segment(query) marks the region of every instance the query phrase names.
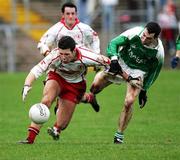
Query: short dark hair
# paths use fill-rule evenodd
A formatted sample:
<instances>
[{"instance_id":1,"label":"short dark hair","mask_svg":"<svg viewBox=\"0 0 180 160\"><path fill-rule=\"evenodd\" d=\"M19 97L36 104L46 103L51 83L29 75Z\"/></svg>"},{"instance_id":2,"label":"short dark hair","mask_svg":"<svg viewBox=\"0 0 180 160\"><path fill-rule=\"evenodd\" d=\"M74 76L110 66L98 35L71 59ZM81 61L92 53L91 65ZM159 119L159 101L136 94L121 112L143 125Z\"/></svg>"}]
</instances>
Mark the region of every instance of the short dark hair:
<instances>
[{"instance_id":1,"label":"short dark hair","mask_svg":"<svg viewBox=\"0 0 180 160\"><path fill-rule=\"evenodd\" d=\"M76 44L73 38L69 36L64 36L59 40L58 45L58 47L61 49L70 49L72 52L75 48L75 46Z\"/></svg>"},{"instance_id":2,"label":"short dark hair","mask_svg":"<svg viewBox=\"0 0 180 160\"><path fill-rule=\"evenodd\" d=\"M147 28L148 32L148 33L152 34L150 33L155 33L154 38L157 38L159 35L161 31L161 28L159 24L155 22L151 22L147 23L145 27Z\"/></svg>"},{"instance_id":3,"label":"short dark hair","mask_svg":"<svg viewBox=\"0 0 180 160\"><path fill-rule=\"evenodd\" d=\"M76 13L77 12L77 8L76 5L70 2L66 2L68 3L64 3L62 6L61 11L63 14L65 10L65 7L75 8Z\"/></svg>"}]
</instances>

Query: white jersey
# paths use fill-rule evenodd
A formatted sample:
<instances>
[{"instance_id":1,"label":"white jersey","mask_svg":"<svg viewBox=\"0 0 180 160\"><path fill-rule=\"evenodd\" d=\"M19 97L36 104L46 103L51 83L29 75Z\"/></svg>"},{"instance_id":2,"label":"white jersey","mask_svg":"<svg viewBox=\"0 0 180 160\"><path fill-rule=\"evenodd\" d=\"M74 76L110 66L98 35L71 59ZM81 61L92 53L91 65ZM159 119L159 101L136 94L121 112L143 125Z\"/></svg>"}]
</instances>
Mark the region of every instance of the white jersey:
<instances>
[{"instance_id":1,"label":"white jersey","mask_svg":"<svg viewBox=\"0 0 180 160\"><path fill-rule=\"evenodd\" d=\"M37 78L43 74L45 72L53 71L60 75L62 77L68 82L73 83L77 83L82 81L83 80L86 73L86 68L89 66L95 66L97 65L102 66L106 66L110 64L110 59L101 55L99 55L84 47L76 47L77 59L74 61L66 64L61 61L59 53L59 49L57 48L53 50L40 62L34 67L31 70L31 74L32 72L35 76Z\"/></svg>"},{"instance_id":2,"label":"white jersey","mask_svg":"<svg viewBox=\"0 0 180 160\"><path fill-rule=\"evenodd\" d=\"M94 51L95 53L100 54L100 42L99 38L97 34L90 26L83 23L81 23L77 18L75 24L70 28L65 25L64 19L62 19L62 20L51 27L41 38L39 43L38 44L38 49L39 49L41 54L44 55L49 51L50 51L53 49L58 47L58 41L64 36L71 36L75 41L78 45L84 46Z\"/></svg>"}]
</instances>

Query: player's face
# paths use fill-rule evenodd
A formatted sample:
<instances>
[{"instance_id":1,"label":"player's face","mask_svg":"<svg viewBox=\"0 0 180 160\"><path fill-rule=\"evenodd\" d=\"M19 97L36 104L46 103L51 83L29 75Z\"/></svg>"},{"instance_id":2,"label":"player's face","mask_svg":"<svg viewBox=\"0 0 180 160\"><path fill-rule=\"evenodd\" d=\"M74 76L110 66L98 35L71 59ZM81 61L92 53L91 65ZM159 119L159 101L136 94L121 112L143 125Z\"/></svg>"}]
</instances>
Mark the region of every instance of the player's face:
<instances>
[{"instance_id":1,"label":"player's face","mask_svg":"<svg viewBox=\"0 0 180 160\"><path fill-rule=\"evenodd\" d=\"M153 33L149 34L147 29L146 28L142 34L141 39L142 44L145 45L149 46L152 42L153 44L153 42L155 39L154 38L154 34L156 33Z\"/></svg>"},{"instance_id":2,"label":"player's face","mask_svg":"<svg viewBox=\"0 0 180 160\"><path fill-rule=\"evenodd\" d=\"M71 27L73 24L74 26L75 20L77 17L77 11L76 13L75 8L67 7L66 6L63 14L63 17L65 20L66 25L69 27Z\"/></svg>"},{"instance_id":3,"label":"player's face","mask_svg":"<svg viewBox=\"0 0 180 160\"><path fill-rule=\"evenodd\" d=\"M75 52L74 54L75 51L72 52L70 49L61 49L60 47L59 52L60 56L60 60L64 63L66 63L66 64L75 60Z\"/></svg>"}]
</instances>

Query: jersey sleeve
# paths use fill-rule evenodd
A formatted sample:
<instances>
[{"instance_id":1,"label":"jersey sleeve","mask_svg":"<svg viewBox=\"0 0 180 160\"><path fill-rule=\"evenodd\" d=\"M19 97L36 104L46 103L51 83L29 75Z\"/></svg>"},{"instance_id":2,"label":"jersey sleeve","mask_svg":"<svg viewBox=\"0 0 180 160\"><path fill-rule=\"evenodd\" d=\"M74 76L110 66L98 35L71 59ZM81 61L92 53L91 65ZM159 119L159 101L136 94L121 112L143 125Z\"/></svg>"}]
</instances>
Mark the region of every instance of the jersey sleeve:
<instances>
[{"instance_id":1,"label":"jersey sleeve","mask_svg":"<svg viewBox=\"0 0 180 160\"><path fill-rule=\"evenodd\" d=\"M110 59L107 57L103 55L96 54L96 53L86 48L82 47L81 46L78 50L81 52L82 58L82 62L87 66L108 66L110 63Z\"/></svg>"},{"instance_id":2,"label":"jersey sleeve","mask_svg":"<svg viewBox=\"0 0 180 160\"><path fill-rule=\"evenodd\" d=\"M97 33L98 32L96 32L89 26L84 24L83 28L84 27L85 42L85 46L86 46L92 50L97 54L100 54L100 42L99 37Z\"/></svg>"},{"instance_id":3,"label":"jersey sleeve","mask_svg":"<svg viewBox=\"0 0 180 160\"><path fill-rule=\"evenodd\" d=\"M126 45L128 42L128 38L124 36L120 35L119 36L111 40L109 44L108 45L106 52L107 52L107 56L111 58L114 57L118 58L119 56L119 52L118 54L119 48L120 47Z\"/></svg>"},{"instance_id":4,"label":"jersey sleeve","mask_svg":"<svg viewBox=\"0 0 180 160\"><path fill-rule=\"evenodd\" d=\"M144 83L143 87L145 90L149 89L149 88L155 81L159 75L160 72L164 63L164 49L162 43L160 43L160 48L159 46L158 52L156 58L156 59L152 65L152 68L145 79L144 78Z\"/></svg>"},{"instance_id":5,"label":"jersey sleeve","mask_svg":"<svg viewBox=\"0 0 180 160\"><path fill-rule=\"evenodd\" d=\"M57 46L56 42L57 43L56 41L58 32L61 24L59 21L58 23L57 23L47 30L41 38L38 44L37 48L39 49L40 53L40 54L45 55L46 53L51 51L52 49L57 47L56 44Z\"/></svg>"},{"instance_id":6,"label":"jersey sleeve","mask_svg":"<svg viewBox=\"0 0 180 160\"><path fill-rule=\"evenodd\" d=\"M111 40L109 44L108 45L107 50L106 48L107 56L110 57L111 59L118 58L120 56L118 52L119 52L120 47L122 47L128 45L129 41L129 39L130 39L136 35L138 35L142 32L144 28L142 27L134 27L134 28L126 30L126 31L122 33L118 36Z\"/></svg>"},{"instance_id":7,"label":"jersey sleeve","mask_svg":"<svg viewBox=\"0 0 180 160\"><path fill-rule=\"evenodd\" d=\"M35 66L32 68L30 72L34 74L37 80L38 76L39 77L48 70L51 65L58 59L58 55L56 54L52 51L53 52L49 52L51 53L49 54Z\"/></svg>"}]
</instances>

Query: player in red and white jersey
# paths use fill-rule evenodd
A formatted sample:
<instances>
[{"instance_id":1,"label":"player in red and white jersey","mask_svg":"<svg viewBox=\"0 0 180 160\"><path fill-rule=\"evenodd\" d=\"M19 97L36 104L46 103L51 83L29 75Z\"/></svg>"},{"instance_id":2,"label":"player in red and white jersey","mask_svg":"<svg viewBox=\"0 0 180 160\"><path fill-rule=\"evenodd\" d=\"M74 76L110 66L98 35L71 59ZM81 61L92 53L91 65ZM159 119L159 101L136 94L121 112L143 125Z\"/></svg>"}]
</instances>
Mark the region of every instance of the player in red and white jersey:
<instances>
[{"instance_id":1,"label":"player in red and white jersey","mask_svg":"<svg viewBox=\"0 0 180 160\"><path fill-rule=\"evenodd\" d=\"M82 81L85 79L86 69L88 66L101 65L108 65L106 64L108 63L103 61L104 56L95 54L93 51L86 48L85 47L77 46L75 49L73 54L76 54L75 59L72 60L74 61L68 62L65 57L66 56L61 55L61 49L57 48L53 50L37 65L33 68L32 67L31 73L33 73L37 79L40 76L48 69L48 72L51 71L56 73L66 80L67 82L72 83L77 83Z\"/></svg>"},{"instance_id":2,"label":"player in red and white jersey","mask_svg":"<svg viewBox=\"0 0 180 160\"><path fill-rule=\"evenodd\" d=\"M78 17L77 16L77 6L70 2L66 2L68 3L64 3L61 9L62 15L62 19L47 30L45 34L41 37L40 41L38 44L38 50L39 48L41 54L45 56L53 49L56 48L59 40L62 36L71 36L75 41L78 45L84 46L88 48L93 50L95 53L100 54L100 43L99 38L97 34L90 26L79 21Z\"/></svg>"},{"instance_id":3,"label":"player in red and white jersey","mask_svg":"<svg viewBox=\"0 0 180 160\"><path fill-rule=\"evenodd\" d=\"M48 133L54 138L52 139L58 140L60 132L67 127L71 119L74 112L76 106L82 98L86 90L86 80L85 82L86 67L91 66L99 65L108 67L110 63L110 59L102 55L98 55L86 48L82 47L76 47L75 42L70 36L65 36L60 39L58 44L58 48L52 51L40 62L36 66L32 68L25 80L22 95L23 101L24 101L28 93L32 87L33 82L44 73L48 72L47 73L47 79L44 87L43 94L41 101L45 105L50 108L56 97L60 98L58 105L58 111L56 115L57 117L56 122L53 127L48 129ZM40 129L42 125L31 122L30 126L28 129L28 135L26 139L19 142L23 144L32 144L39 133Z\"/></svg>"},{"instance_id":4,"label":"player in red and white jersey","mask_svg":"<svg viewBox=\"0 0 180 160\"><path fill-rule=\"evenodd\" d=\"M100 42L99 38L97 34L90 26L79 21L78 17L77 16L77 7L73 3L69 2L63 4L61 9L62 15L62 19L51 27L47 31L41 38L39 43L38 44L38 50L39 48L41 54L45 56L49 54L52 49L56 48L59 40L62 36L71 36L79 46L84 46L90 49L94 52L98 54L100 54ZM92 105L93 109L97 112L99 111L99 106L98 104L96 105ZM97 66L93 68L96 72L100 70L100 67ZM91 102L92 97L87 98L89 103L90 100ZM57 108L57 104L54 110L56 113ZM94 97L94 101L96 102L96 100ZM57 102L58 103L58 99Z\"/></svg>"}]
</instances>

